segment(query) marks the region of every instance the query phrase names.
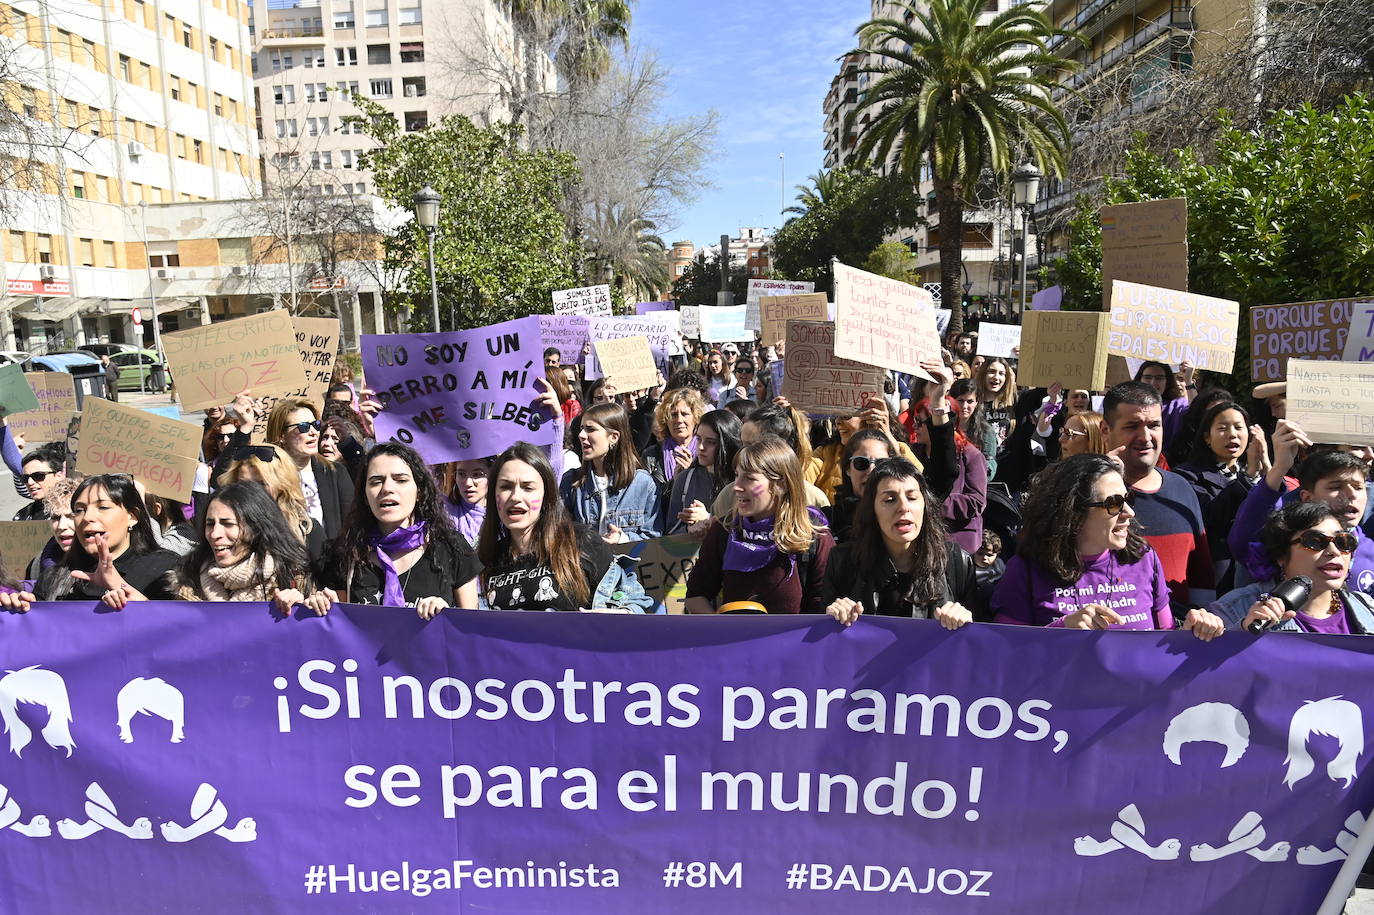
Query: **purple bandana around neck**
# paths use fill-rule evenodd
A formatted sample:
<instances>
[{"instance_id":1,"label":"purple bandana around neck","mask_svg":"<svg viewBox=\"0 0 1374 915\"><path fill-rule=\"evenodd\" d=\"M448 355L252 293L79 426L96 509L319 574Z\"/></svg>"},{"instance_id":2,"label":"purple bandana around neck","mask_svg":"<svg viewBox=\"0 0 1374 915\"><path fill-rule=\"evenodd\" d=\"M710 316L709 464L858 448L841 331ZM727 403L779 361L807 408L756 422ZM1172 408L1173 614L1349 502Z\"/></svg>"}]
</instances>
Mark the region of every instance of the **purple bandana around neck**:
<instances>
[{"instance_id":1,"label":"purple bandana around neck","mask_svg":"<svg viewBox=\"0 0 1374 915\"><path fill-rule=\"evenodd\" d=\"M449 515L458 531L470 544L475 545L480 533L481 526L485 518L486 508L485 504L477 503L469 503L460 498L456 500L446 500Z\"/></svg>"},{"instance_id":2,"label":"purple bandana around neck","mask_svg":"<svg viewBox=\"0 0 1374 915\"><path fill-rule=\"evenodd\" d=\"M726 570L750 572L760 570L781 553L774 539L775 521L773 517L752 521L740 515L731 527L724 554L722 568ZM808 515L813 525L819 529L827 525L824 515L814 508L808 506ZM787 554L791 562L790 576L795 571L797 554Z\"/></svg>"},{"instance_id":3,"label":"purple bandana around neck","mask_svg":"<svg viewBox=\"0 0 1374 915\"><path fill-rule=\"evenodd\" d=\"M409 527L401 527L385 536L380 536L374 532L368 539L368 544L375 548L379 562L384 569L384 582L383 605L395 607L405 607L406 603L398 572L392 559L392 554L403 554L422 546L426 541L427 523L423 521Z\"/></svg>"},{"instance_id":4,"label":"purple bandana around neck","mask_svg":"<svg viewBox=\"0 0 1374 915\"><path fill-rule=\"evenodd\" d=\"M670 437L665 438L662 444L662 453L663 469L666 480L671 481L677 471L675 456L679 449L686 448L694 460L697 454L698 444L697 436L693 435L685 445L679 445Z\"/></svg>"}]
</instances>

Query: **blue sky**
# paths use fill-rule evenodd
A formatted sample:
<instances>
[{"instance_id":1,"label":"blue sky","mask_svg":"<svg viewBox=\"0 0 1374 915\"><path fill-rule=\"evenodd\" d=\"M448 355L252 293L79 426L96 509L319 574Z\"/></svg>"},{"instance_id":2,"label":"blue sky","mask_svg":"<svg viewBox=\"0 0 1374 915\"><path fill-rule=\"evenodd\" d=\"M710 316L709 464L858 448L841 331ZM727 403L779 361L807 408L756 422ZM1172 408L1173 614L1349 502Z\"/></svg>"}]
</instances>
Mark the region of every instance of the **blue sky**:
<instances>
[{"instance_id":1,"label":"blue sky","mask_svg":"<svg viewBox=\"0 0 1374 915\"><path fill-rule=\"evenodd\" d=\"M681 116L715 108L722 116L716 157L707 167L713 186L683 210L678 226L665 233L665 241L689 239L701 246L718 242L721 233L735 235L740 226L778 226L780 203L779 153L785 153L786 205L794 204L795 186L820 169L824 158L822 101L838 68L837 58L855 45L854 30L869 17L869 0L771 0L755 3L695 0L684 3L665 0L642 0L634 5L633 44L654 50L671 74L674 91L666 101L666 115Z\"/></svg>"}]
</instances>

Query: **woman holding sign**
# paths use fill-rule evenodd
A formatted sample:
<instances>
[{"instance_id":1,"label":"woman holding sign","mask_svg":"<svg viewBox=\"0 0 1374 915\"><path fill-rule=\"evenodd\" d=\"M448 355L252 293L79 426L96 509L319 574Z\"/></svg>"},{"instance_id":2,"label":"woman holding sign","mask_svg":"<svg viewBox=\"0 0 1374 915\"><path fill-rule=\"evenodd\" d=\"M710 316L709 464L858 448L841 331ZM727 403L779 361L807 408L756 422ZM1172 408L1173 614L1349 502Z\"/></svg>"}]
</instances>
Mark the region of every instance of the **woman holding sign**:
<instances>
[{"instance_id":1,"label":"woman holding sign","mask_svg":"<svg viewBox=\"0 0 1374 915\"><path fill-rule=\"evenodd\" d=\"M438 486L421 456L408 446L389 442L376 445L368 453L342 534L328 545L316 576L328 598L357 603L414 608L422 619L430 619L447 607L478 608L476 578L480 570L472 550L454 528Z\"/></svg>"},{"instance_id":2,"label":"woman holding sign","mask_svg":"<svg viewBox=\"0 0 1374 915\"><path fill-rule=\"evenodd\" d=\"M639 459L634 450L627 413L618 403L592 406L583 415L580 435L583 465L564 475L559 493L574 520L598 531L607 544L656 538L661 532L661 503L659 489L648 472L640 468Z\"/></svg>"},{"instance_id":3,"label":"woman holding sign","mask_svg":"<svg viewBox=\"0 0 1374 915\"><path fill-rule=\"evenodd\" d=\"M1052 465L1037 478L1023 512L1025 520L1017 555L1010 560L992 599L995 622L1079 629L1173 629L1176 624L1170 610L1170 592L1158 554L1142 538L1119 465L1102 454L1081 454ZM1182 625L1206 641L1223 632L1222 620L1206 610L1193 609Z\"/></svg>"}]
</instances>

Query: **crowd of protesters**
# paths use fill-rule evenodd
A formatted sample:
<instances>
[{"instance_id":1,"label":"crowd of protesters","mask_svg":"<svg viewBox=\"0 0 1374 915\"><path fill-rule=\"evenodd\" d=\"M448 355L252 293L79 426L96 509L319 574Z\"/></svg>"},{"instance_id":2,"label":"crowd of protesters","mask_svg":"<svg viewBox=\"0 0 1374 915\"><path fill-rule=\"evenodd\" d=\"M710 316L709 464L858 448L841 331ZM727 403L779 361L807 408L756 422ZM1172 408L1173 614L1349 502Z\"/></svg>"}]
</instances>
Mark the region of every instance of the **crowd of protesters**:
<instances>
[{"instance_id":1,"label":"crowd of protesters","mask_svg":"<svg viewBox=\"0 0 1374 915\"><path fill-rule=\"evenodd\" d=\"M0 556L0 607L17 613L49 600L97 600L115 610L143 600L266 601L277 614L326 613L338 601L410 608L427 620L447 608L638 612L654 607L622 545L674 534L700 543L686 586L686 612L826 613L847 626L866 614L933 619L951 630L973 621L1077 629L1186 629L1205 641L1241 627L1347 634L1374 632L1374 548L1368 540L1371 449L1320 443L1287 419L1281 382L1236 396L1191 367L1144 362L1131 380L1102 391L1018 386L1015 360L975 356L973 338L963 334L918 374L889 373L884 391L847 413L808 416L771 387L782 346L687 347L655 389L624 393L546 350L541 402L563 435L551 448L513 440L503 452L435 466L406 444L375 441L376 400L342 360L322 403L287 397L267 410L248 393L207 412L195 493L187 505L153 494L128 475L79 476L62 442L28 450L3 427L0 449L28 503L14 520L49 520L54 535L38 556ZM1278 583L1301 576L1311 583L1298 604L1269 596Z\"/></svg>"}]
</instances>

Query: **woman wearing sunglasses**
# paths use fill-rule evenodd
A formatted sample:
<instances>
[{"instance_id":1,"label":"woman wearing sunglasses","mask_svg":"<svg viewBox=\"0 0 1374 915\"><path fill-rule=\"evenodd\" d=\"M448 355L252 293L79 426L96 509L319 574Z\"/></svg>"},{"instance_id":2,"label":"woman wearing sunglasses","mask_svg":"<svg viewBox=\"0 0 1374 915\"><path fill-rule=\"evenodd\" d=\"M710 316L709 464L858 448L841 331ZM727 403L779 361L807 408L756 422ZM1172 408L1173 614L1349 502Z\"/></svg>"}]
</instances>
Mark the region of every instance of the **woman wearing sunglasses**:
<instances>
[{"instance_id":1,"label":"woman wearing sunglasses","mask_svg":"<svg viewBox=\"0 0 1374 915\"><path fill-rule=\"evenodd\" d=\"M1324 501L1295 502L1271 516L1261 532L1257 555L1251 557L1251 570L1264 573L1264 580L1238 588L1211 604L1211 609L1232 629L1248 629L1253 622L1262 621L1276 630L1330 634L1374 634L1374 598L1354 588L1346 588L1352 557L1358 543L1356 535L1342 529L1341 521ZM1267 596L1278 583L1303 575L1313 582L1308 601L1295 612L1287 610L1278 599Z\"/></svg>"},{"instance_id":2,"label":"woman wearing sunglasses","mask_svg":"<svg viewBox=\"0 0 1374 915\"><path fill-rule=\"evenodd\" d=\"M276 403L268 417L265 434L266 441L278 444L287 452L299 473L308 514L322 525L326 537L332 539L342 531L342 521L353 501L354 489L353 480L343 464L331 464L318 455L321 425L317 408L311 401L300 398L284 398Z\"/></svg>"},{"instance_id":3,"label":"woman wearing sunglasses","mask_svg":"<svg viewBox=\"0 0 1374 915\"><path fill-rule=\"evenodd\" d=\"M1176 625L1170 610L1170 593L1159 556L1141 537L1123 477L1116 464L1103 455L1083 454L1057 462L1037 477L1026 502L1018 554L1012 558L991 600L996 622L1081 629L1172 629ZM1223 620L1207 610L1193 609L1182 625L1206 641L1223 632Z\"/></svg>"},{"instance_id":4,"label":"woman wearing sunglasses","mask_svg":"<svg viewBox=\"0 0 1374 915\"><path fill-rule=\"evenodd\" d=\"M841 464L845 471L832 500L832 533L838 543L848 541L865 490L865 485L878 461L888 458L902 457L894 441L881 429L863 428L850 435L844 449ZM931 504L939 504L937 500Z\"/></svg>"}]
</instances>

